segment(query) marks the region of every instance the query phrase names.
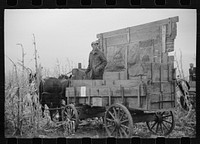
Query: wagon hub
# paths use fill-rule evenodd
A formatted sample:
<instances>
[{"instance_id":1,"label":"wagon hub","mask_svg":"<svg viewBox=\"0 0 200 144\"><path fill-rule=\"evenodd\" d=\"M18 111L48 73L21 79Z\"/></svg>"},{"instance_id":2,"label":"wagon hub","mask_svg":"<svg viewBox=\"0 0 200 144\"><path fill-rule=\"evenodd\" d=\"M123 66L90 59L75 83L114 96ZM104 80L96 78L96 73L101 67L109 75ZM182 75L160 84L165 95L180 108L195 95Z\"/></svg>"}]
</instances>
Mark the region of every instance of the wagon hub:
<instances>
[{"instance_id":1,"label":"wagon hub","mask_svg":"<svg viewBox=\"0 0 200 144\"><path fill-rule=\"evenodd\" d=\"M120 128L121 124L119 119L115 119L114 122L115 126L118 128Z\"/></svg>"},{"instance_id":2,"label":"wagon hub","mask_svg":"<svg viewBox=\"0 0 200 144\"><path fill-rule=\"evenodd\" d=\"M157 114L156 116L156 120L158 123L162 123L163 119L163 116L161 114Z\"/></svg>"},{"instance_id":3,"label":"wagon hub","mask_svg":"<svg viewBox=\"0 0 200 144\"><path fill-rule=\"evenodd\" d=\"M162 115L158 114L157 117L157 122L160 123L164 120L163 119Z\"/></svg>"}]
</instances>

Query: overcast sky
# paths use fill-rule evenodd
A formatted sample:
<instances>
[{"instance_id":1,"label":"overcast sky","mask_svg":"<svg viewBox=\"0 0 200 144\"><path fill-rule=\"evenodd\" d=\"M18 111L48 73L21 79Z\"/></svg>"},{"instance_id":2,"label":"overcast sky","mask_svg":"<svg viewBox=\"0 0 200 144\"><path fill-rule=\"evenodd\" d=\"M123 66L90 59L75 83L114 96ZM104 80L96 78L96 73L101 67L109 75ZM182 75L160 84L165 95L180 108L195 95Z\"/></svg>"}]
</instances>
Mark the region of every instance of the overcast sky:
<instances>
[{"instance_id":1,"label":"overcast sky","mask_svg":"<svg viewBox=\"0 0 200 144\"><path fill-rule=\"evenodd\" d=\"M43 67L50 69L54 69L57 58L62 65L67 65L68 63L67 59L70 59L70 65L77 68L78 62L81 62L83 67L87 67L88 63L89 52L91 51L91 42L97 40L96 35L100 33L106 32L147 23L171 17L179 16L179 21L177 24L177 36L175 40L175 50L179 59L180 50L182 51L183 61L183 67L185 75L188 75L189 63L193 62L195 65L196 49L196 10L178 9L154 9L156 10L150 9L98 9L45 9L41 10L37 9L32 10L30 9L18 10L11 9L9 10L5 10L5 50L5 55L9 56L15 63L22 57L21 47L17 43L22 43L26 54L25 57L25 65L34 69L34 56L33 37L33 33L35 34L37 47L40 58L40 61ZM10 61L5 56L5 70L7 71L12 65Z\"/></svg>"}]
</instances>

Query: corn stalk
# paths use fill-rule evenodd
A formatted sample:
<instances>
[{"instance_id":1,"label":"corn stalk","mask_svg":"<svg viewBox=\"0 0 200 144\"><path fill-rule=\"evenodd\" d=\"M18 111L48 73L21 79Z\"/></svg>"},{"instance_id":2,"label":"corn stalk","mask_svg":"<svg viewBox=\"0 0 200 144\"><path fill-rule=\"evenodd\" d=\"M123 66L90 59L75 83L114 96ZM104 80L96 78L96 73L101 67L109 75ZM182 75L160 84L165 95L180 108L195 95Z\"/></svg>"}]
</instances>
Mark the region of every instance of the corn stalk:
<instances>
[{"instance_id":1,"label":"corn stalk","mask_svg":"<svg viewBox=\"0 0 200 144\"><path fill-rule=\"evenodd\" d=\"M41 64L38 69L37 53L36 43L35 39L35 35L33 33L33 43L34 47L35 63L36 77L36 81L35 85L36 83L37 92L39 95L39 85L41 78ZM39 107L38 104L39 101L38 94L36 100L34 97L33 102L33 104L34 102L36 106L37 105L36 109L33 108L34 117L33 117L35 120L35 116L39 122L39 117L38 108ZM37 123L37 127L35 121L34 119L34 134L35 136L39 127L39 123L38 121Z\"/></svg>"},{"instance_id":2,"label":"corn stalk","mask_svg":"<svg viewBox=\"0 0 200 144\"><path fill-rule=\"evenodd\" d=\"M182 77L183 78L185 79L183 70L182 65L182 52L179 48L180 52L180 65L181 69Z\"/></svg>"},{"instance_id":3,"label":"corn stalk","mask_svg":"<svg viewBox=\"0 0 200 144\"><path fill-rule=\"evenodd\" d=\"M25 64L24 59L25 55L23 45L20 43L16 44L20 46L21 46L22 50L22 60L20 61L22 64L22 71L21 86L21 92L20 90L21 96L20 94L21 98L21 105L20 103L21 109L21 119L22 117L23 112L24 108L23 105L23 101L25 93L25 83L24 79L25 81L24 73L25 69L24 62ZM22 124L22 120L20 120L21 126Z\"/></svg>"},{"instance_id":4,"label":"corn stalk","mask_svg":"<svg viewBox=\"0 0 200 144\"><path fill-rule=\"evenodd\" d=\"M18 113L17 122L17 126L14 128L16 129L14 133L12 134L15 135L22 135L21 127L20 118L20 100L21 102L20 97L20 87L18 79L17 66L12 60L12 59L7 56L7 57L12 63L14 67L15 76L16 78L17 88L18 88L16 93L18 97Z\"/></svg>"},{"instance_id":5,"label":"corn stalk","mask_svg":"<svg viewBox=\"0 0 200 144\"><path fill-rule=\"evenodd\" d=\"M180 77L182 77L181 72L179 66L179 65L176 54L175 52L175 59L179 73Z\"/></svg>"}]
</instances>

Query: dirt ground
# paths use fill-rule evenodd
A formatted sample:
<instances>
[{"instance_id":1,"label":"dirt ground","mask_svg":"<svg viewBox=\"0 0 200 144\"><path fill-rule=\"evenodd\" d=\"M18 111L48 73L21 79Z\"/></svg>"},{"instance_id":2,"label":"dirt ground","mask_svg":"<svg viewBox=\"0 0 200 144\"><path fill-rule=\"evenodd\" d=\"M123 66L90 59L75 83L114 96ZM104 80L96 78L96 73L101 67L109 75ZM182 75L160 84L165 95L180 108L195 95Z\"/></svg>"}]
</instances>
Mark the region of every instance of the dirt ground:
<instances>
[{"instance_id":1,"label":"dirt ground","mask_svg":"<svg viewBox=\"0 0 200 144\"><path fill-rule=\"evenodd\" d=\"M43 129L44 130L38 130L36 137L43 138L56 138L60 137L73 138L81 138L85 137L96 138L105 138L108 136L104 128L94 125L90 124L87 125L81 126L80 125L76 132L67 136L65 136L63 130L59 129L55 130L51 130L49 129L48 131ZM176 123L174 130L165 138L175 138L188 137L192 138L196 137L195 135L196 131L196 127L195 125L191 126L190 127L188 123L184 126L183 127L180 123ZM139 137L142 138L155 138L158 136L153 134L148 130L148 129L145 123L137 123L134 128L134 132L133 136ZM16 136L19 137L26 138L30 138L34 137L34 134L27 131L26 131L21 135L23 136ZM13 137L12 134L7 131L6 137Z\"/></svg>"},{"instance_id":2,"label":"dirt ground","mask_svg":"<svg viewBox=\"0 0 200 144\"><path fill-rule=\"evenodd\" d=\"M65 131L61 128L60 127L56 128L48 127L47 129L48 121L50 120L46 119L49 117L41 118L40 116L40 127L37 132L37 133L33 134L34 130L33 126L29 125L32 122L28 121L26 122L28 123L24 123L22 129L22 135L20 136L13 136L14 129L13 125L10 121L6 121L5 132L5 137L9 138L10 137L14 137L31 138L35 137L44 138L56 138L60 137L73 138L81 138L85 137L96 138L104 138L108 136L103 125L103 123L99 123L94 120L84 120L79 126L76 132L68 135L69 134L65 135ZM185 117L186 113L180 111L180 109L178 109L174 111L175 124L174 130L167 136L165 137L170 138L177 138L186 137L195 138L196 136L196 112L190 119L186 120L188 121L184 120L184 115ZM134 124L134 132L133 136L135 136L143 138L155 138L158 136L153 134L147 129L146 123L142 122L143 123L138 123ZM53 123L52 120L51 123Z\"/></svg>"}]
</instances>

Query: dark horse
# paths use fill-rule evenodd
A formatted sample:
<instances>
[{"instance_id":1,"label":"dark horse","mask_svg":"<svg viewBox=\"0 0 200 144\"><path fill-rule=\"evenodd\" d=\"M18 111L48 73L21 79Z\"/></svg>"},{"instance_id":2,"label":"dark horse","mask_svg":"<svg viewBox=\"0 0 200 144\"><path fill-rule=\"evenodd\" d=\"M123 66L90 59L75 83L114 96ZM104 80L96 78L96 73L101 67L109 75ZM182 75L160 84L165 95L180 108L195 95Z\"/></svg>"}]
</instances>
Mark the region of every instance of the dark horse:
<instances>
[{"instance_id":1,"label":"dark horse","mask_svg":"<svg viewBox=\"0 0 200 144\"><path fill-rule=\"evenodd\" d=\"M56 112L58 109L59 115L59 121L63 120L62 119L61 109L60 108L66 104L65 91L66 87L69 87L69 81L68 77L65 76L65 77L62 76L57 79L58 78L50 77L45 79L40 82L39 89L39 100L42 106L42 115L44 116L45 103L49 108L50 110L50 114L51 120L53 120L53 116Z\"/></svg>"},{"instance_id":2,"label":"dark horse","mask_svg":"<svg viewBox=\"0 0 200 144\"><path fill-rule=\"evenodd\" d=\"M54 115L57 110L56 108L61 108L62 92L61 82L56 78L51 77L46 79L45 80L40 82L39 89L39 100L42 106L42 114L44 118L44 114L45 104L49 107L50 111L50 116L52 121L53 119L53 113ZM59 120L61 120L61 109L59 109Z\"/></svg>"}]
</instances>

